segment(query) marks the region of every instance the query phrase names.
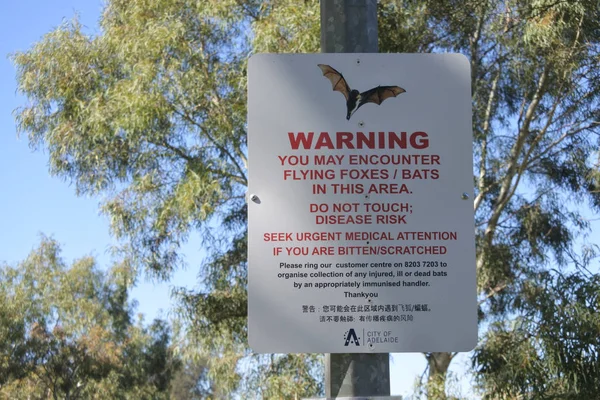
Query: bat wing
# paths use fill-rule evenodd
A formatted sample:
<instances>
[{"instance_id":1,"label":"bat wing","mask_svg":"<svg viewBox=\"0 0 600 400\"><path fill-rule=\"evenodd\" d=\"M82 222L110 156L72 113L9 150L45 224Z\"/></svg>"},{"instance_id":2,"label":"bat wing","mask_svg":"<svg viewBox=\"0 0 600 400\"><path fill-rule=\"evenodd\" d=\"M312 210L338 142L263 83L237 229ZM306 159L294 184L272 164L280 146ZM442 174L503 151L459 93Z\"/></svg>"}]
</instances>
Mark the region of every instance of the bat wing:
<instances>
[{"instance_id":1,"label":"bat wing","mask_svg":"<svg viewBox=\"0 0 600 400\"><path fill-rule=\"evenodd\" d=\"M322 64L318 64L319 68L321 69L323 74L332 84L333 91L338 91L342 93L348 101L351 90L343 76L343 75L329 65Z\"/></svg>"},{"instance_id":2,"label":"bat wing","mask_svg":"<svg viewBox=\"0 0 600 400\"><path fill-rule=\"evenodd\" d=\"M378 86L378 87L371 89L361 93L360 98L359 107L367 103L374 103L379 105L386 99L391 97L395 97L400 94L406 92L406 90L398 86Z\"/></svg>"}]
</instances>

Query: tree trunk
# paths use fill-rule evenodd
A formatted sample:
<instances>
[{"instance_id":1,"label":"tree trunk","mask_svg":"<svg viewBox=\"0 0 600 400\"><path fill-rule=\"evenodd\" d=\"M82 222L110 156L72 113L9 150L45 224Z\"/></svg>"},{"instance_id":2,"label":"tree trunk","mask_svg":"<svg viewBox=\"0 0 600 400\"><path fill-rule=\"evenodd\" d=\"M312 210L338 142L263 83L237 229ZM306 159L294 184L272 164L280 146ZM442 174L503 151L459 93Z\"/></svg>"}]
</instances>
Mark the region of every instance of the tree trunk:
<instances>
[{"instance_id":1,"label":"tree trunk","mask_svg":"<svg viewBox=\"0 0 600 400\"><path fill-rule=\"evenodd\" d=\"M431 400L442 400L446 399L445 389L446 377L449 366L454 356L454 353L442 352L433 352L426 354L429 370L427 385L426 387L427 391L427 398Z\"/></svg>"}]
</instances>

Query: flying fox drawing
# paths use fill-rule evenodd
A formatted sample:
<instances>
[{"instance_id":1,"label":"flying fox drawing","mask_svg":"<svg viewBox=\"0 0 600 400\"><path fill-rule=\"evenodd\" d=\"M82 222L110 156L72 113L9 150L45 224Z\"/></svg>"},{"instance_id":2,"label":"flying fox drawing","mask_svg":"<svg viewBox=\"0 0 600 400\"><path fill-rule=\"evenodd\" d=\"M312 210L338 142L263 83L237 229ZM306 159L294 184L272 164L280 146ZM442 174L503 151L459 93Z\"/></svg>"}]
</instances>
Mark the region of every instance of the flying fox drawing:
<instances>
[{"instance_id":1,"label":"flying fox drawing","mask_svg":"<svg viewBox=\"0 0 600 400\"><path fill-rule=\"evenodd\" d=\"M333 91L338 91L342 93L346 99L347 112L346 119L349 120L354 113L362 106L367 103L374 103L379 105L388 98L394 97L407 91L399 86L379 86L363 92L350 88L342 74L330 66L323 64L318 64L318 67L322 70L323 76L330 80L332 84Z\"/></svg>"}]
</instances>

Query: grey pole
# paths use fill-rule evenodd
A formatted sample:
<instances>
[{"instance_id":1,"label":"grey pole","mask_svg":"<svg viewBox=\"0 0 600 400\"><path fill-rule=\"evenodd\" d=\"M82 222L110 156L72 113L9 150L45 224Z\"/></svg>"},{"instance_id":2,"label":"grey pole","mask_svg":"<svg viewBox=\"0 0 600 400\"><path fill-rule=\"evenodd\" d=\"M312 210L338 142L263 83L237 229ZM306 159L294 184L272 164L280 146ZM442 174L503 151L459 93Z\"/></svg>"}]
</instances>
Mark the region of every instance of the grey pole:
<instances>
[{"instance_id":1,"label":"grey pole","mask_svg":"<svg viewBox=\"0 0 600 400\"><path fill-rule=\"evenodd\" d=\"M321 52L326 53L378 53L377 4L377 0L321 0ZM390 396L389 359L389 353L372 354L327 354L325 364L326 398L369 396Z\"/></svg>"}]
</instances>

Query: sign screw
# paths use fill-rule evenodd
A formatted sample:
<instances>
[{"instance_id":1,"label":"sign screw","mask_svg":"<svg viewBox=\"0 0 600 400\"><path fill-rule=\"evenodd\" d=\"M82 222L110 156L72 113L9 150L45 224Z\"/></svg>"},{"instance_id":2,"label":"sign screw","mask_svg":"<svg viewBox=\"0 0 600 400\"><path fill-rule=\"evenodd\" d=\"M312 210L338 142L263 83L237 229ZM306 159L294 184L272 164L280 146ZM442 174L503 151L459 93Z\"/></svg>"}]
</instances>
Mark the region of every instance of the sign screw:
<instances>
[{"instance_id":1,"label":"sign screw","mask_svg":"<svg viewBox=\"0 0 600 400\"><path fill-rule=\"evenodd\" d=\"M360 127L364 127L364 125L365 125L363 121L359 121L361 122L358 122L358 126Z\"/></svg>"},{"instance_id":2,"label":"sign screw","mask_svg":"<svg viewBox=\"0 0 600 400\"><path fill-rule=\"evenodd\" d=\"M461 196L462 199L464 200L468 200L469 198L469 194L465 192L463 192Z\"/></svg>"},{"instance_id":3,"label":"sign screw","mask_svg":"<svg viewBox=\"0 0 600 400\"><path fill-rule=\"evenodd\" d=\"M251 194L250 196L250 200L254 202L259 202L259 197L255 194Z\"/></svg>"},{"instance_id":4,"label":"sign screw","mask_svg":"<svg viewBox=\"0 0 600 400\"><path fill-rule=\"evenodd\" d=\"M357 65L361 63L360 59L356 59L356 63Z\"/></svg>"}]
</instances>

